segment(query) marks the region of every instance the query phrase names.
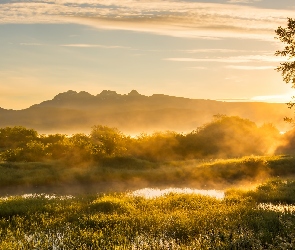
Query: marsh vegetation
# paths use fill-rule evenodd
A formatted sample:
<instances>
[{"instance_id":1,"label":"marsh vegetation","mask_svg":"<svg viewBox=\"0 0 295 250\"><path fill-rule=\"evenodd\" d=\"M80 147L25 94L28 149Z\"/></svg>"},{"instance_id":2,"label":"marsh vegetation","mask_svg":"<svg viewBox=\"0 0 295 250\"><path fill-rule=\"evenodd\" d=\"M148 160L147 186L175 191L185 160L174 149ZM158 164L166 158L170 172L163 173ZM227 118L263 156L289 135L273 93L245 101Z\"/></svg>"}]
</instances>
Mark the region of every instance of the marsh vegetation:
<instances>
[{"instance_id":1,"label":"marsh vegetation","mask_svg":"<svg viewBox=\"0 0 295 250\"><path fill-rule=\"evenodd\" d=\"M243 185L255 185L275 176L289 177L294 174L294 159L292 154L295 148L294 141L294 129L282 135L272 124L265 124L259 127L254 122L238 117L232 117L216 115L210 123L206 124L187 134L182 134L169 131L150 134L143 134L133 137L124 134L117 129L99 125L93 127L90 134L77 133L72 135L60 134L43 135L34 130L21 127L10 127L0 128L0 185L2 194L12 194L24 190L24 192L67 191L121 191L149 187L189 187L203 189L224 189L232 186Z\"/></svg>"},{"instance_id":2,"label":"marsh vegetation","mask_svg":"<svg viewBox=\"0 0 295 250\"><path fill-rule=\"evenodd\" d=\"M5 197L0 200L0 249L161 249L293 249L295 245L295 236L294 232L295 222L294 206L290 205L294 202L295 182L275 179L259 186L255 190L249 191L230 190L226 192L225 198L221 199L195 194L179 194L171 193L155 198L146 198L128 193L119 193L75 196L64 196L34 195Z\"/></svg>"},{"instance_id":3,"label":"marsh vegetation","mask_svg":"<svg viewBox=\"0 0 295 250\"><path fill-rule=\"evenodd\" d=\"M127 136L116 129L103 126L94 126L90 134L75 134L70 136L62 134L42 135L35 130L22 127L8 127L0 129L0 187L1 191L0 206L0 249L253 249L295 249L295 207L295 183L292 179L295 174L295 159L292 153L294 149L294 131L289 131L282 136L274 126L267 124L259 127L253 122L237 117L230 117L218 115L211 122L187 134L181 134L173 132L158 132L149 135L141 134L136 137ZM171 188L186 188L208 190L222 190L222 196L217 197L189 192L177 192ZM144 188L170 189L159 196L145 198L139 190Z\"/></svg>"}]
</instances>

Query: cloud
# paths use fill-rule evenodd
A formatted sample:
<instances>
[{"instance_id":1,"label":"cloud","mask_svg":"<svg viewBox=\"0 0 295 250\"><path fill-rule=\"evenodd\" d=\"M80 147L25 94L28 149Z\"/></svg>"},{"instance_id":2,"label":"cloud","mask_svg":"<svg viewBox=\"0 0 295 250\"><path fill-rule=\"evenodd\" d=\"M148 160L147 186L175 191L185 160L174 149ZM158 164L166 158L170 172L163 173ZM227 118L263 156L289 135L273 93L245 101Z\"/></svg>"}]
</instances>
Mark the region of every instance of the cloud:
<instances>
[{"instance_id":1,"label":"cloud","mask_svg":"<svg viewBox=\"0 0 295 250\"><path fill-rule=\"evenodd\" d=\"M271 102L288 102L290 100L291 96L290 94L285 94L281 95L273 95L259 96L255 96L250 99L250 100L254 101Z\"/></svg>"},{"instance_id":2,"label":"cloud","mask_svg":"<svg viewBox=\"0 0 295 250\"><path fill-rule=\"evenodd\" d=\"M204 70L208 69L208 68L200 66L195 66L197 67L192 67L184 68L187 70Z\"/></svg>"},{"instance_id":3,"label":"cloud","mask_svg":"<svg viewBox=\"0 0 295 250\"><path fill-rule=\"evenodd\" d=\"M92 26L101 29L126 30L172 36L211 39L215 39L229 37L268 40L273 40L274 33L274 29L280 25L284 25L288 16L293 16L293 11L289 10L281 10L257 8L232 4L202 3L198 2L150 0L122 0L118 1L110 0L30 0L14 0L13 2L0 4L0 23L73 23ZM230 3L238 2L231 0Z\"/></svg>"},{"instance_id":4,"label":"cloud","mask_svg":"<svg viewBox=\"0 0 295 250\"><path fill-rule=\"evenodd\" d=\"M231 53L232 54L236 53L240 54L245 53L249 54L250 53L254 54L273 55L273 54L266 50L251 50L233 49L220 49L216 48L218 49L199 49L183 50L179 50L179 51L187 53L192 53L190 54L197 53L207 53L205 54L212 53L218 53L223 54L223 53L227 54Z\"/></svg>"},{"instance_id":5,"label":"cloud","mask_svg":"<svg viewBox=\"0 0 295 250\"><path fill-rule=\"evenodd\" d=\"M60 46L66 47L70 47L85 48L97 48L114 49L131 49L130 47L118 46L101 45L99 44L65 44Z\"/></svg>"},{"instance_id":6,"label":"cloud","mask_svg":"<svg viewBox=\"0 0 295 250\"><path fill-rule=\"evenodd\" d=\"M44 44L36 43L20 43L20 45L25 46L41 46Z\"/></svg>"},{"instance_id":7,"label":"cloud","mask_svg":"<svg viewBox=\"0 0 295 250\"><path fill-rule=\"evenodd\" d=\"M288 60L288 58L286 57L279 57L268 55L246 55L244 56L231 56L225 57L205 58L165 58L164 60L170 61L181 62L208 62L229 63L240 63L259 62L270 62L268 63L275 62L283 62ZM242 67L240 66L234 66L237 67ZM246 67L248 66L243 66Z\"/></svg>"},{"instance_id":8,"label":"cloud","mask_svg":"<svg viewBox=\"0 0 295 250\"><path fill-rule=\"evenodd\" d=\"M246 4L252 3L259 2L262 0L229 0L226 2L231 4L238 3L248 3Z\"/></svg>"},{"instance_id":9,"label":"cloud","mask_svg":"<svg viewBox=\"0 0 295 250\"><path fill-rule=\"evenodd\" d=\"M217 99L216 101L233 102L247 102L250 100L247 98L226 98L224 99Z\"/></svg>"},{"instance_id":10,"label":"cloud","mask_svg":"<svg viewBox=\"0 0 295 250\"><path fill-rule=\"evenodd\" d=\"M185 62L212 62L229 63L238 63L249 62L249 60L248 59L229 57L227 58L169 58L163 59L168 61Z\"/></svg>"},{"instance_id":11,"label":"cloud","mask_svg":"<svg viewBox=\"0 0 295 250\"><path fill-rule=\"evenodd\" d=\"M242 50L226 49L194 49L192 50L181 50L182 52L191 53L234 53L249 52L249 51Z\"/></svg>"},{"instance_id":12,"label":"cloud","mask_svg":"<svg viewBox=\"0 0 295 250\"><path fill-rule=\"evenodd\" d=\"M272 69L272 70L276 68L272 66L253 66L237 65L229 65L225 67L227 68L241 70L268 70Z\"/></svg>"}]
</instances>

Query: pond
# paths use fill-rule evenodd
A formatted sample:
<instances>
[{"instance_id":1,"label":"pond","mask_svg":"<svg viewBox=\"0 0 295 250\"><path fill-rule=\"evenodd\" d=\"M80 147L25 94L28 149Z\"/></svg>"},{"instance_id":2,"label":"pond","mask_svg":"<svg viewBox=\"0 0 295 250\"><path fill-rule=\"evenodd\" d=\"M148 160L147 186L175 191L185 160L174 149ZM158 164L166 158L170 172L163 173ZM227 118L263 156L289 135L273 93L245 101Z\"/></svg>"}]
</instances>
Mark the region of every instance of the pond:
<instances>
[{"instance_id":1,"label":"pond","mask_svg":"<svg viewBox=\"0 0 295 250\"><path fill-rule=\"evenodd\" d=\"M225 198L224 197L224 191L220 190L204 190L200 189L182 188L167 188L163 189L153 188L144 188L142 189L136 190L132 192L131 191L131 195L137 196L141 196L147 198L154 198L165 195L171 193L190 194L197 194L209 196L221 199Z\"/></svg>"}]
</instances>

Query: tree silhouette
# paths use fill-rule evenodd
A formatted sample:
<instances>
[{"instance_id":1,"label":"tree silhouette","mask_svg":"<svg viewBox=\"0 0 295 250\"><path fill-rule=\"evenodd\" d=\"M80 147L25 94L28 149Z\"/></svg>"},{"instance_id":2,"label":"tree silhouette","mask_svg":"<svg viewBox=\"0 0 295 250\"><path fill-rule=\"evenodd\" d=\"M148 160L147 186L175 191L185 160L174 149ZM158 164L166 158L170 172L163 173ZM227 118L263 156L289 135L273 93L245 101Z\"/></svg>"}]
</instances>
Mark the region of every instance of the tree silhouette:
<instances>
[{"instance_id":1,"label":"tree silhouette","mask_svg":"<svg viewBox=\"0 0 295 250\"><path fill-rule=\"evenodd\" d=\"M276 51L275 55L278 56L287 57L287 61L279 64L281 65L277 67L276 70L282 74L283 80L287 83L292 83L292 88L295 88L295 33L295 19L289 18L288 17L287 27L284 28L280 26L275 32L277 36L276 38L280 40L285 46L284 49ZM291 108L295 105L295 101L291 101L288 103L288 107ZM285 118L285 120L289 121L293 120L289 118ZM292 99L294 100L295 98L293 95Z\"/></svg>"}]
</instances>

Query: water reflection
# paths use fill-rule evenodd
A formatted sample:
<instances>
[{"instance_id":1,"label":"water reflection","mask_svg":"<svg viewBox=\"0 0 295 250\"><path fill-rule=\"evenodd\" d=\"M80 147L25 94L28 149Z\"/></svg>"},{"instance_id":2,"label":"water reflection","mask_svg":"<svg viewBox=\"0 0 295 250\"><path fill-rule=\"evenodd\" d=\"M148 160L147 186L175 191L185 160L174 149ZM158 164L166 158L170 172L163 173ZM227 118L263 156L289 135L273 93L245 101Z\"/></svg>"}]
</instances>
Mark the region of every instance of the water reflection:
<instances>
[{"instance_id":1,"label":"water reflection","mask_svg":"<svg viewBox=\"0 0 295 250\"><path fill-rule=\"evenodd\" d=\"M283 204L279 204L265 203L261 203L258 205L258 209L267 210L276 212L281 213L295 214L295 205Z\"/></svg>"},{"instance_id":2,"label":"water reflection","mask_svg":"<svg viewBox=\"0 0 295 250\"><path fill-rule=\"evenodd\" d=\"M199 194L214 197L219 199L223 199L224 197L224 191L220 190L205 190L186 188L169 188L163 189L147 188L143 188L145 189L140 189L132 192L131 194L135 196L141 196L147 198L154 198L165 195L166 194L172 193L187 194Z\"/></svg>"}]
</instances>

